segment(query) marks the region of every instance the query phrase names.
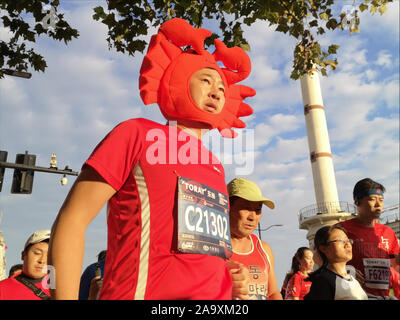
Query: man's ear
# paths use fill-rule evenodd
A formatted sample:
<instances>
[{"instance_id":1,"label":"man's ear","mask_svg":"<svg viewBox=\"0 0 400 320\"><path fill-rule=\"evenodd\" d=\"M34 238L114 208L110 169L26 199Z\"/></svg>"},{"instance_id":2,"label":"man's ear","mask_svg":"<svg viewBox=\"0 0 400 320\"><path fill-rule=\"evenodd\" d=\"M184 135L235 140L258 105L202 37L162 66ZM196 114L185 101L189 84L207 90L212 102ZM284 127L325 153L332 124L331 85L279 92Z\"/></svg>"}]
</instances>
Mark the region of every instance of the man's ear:
<instances>
[{"instance_id":1,"label":"man's ear","mask_svg":"<svg viewBox=\"0 0 400 320\"><path fill-rule=\"evenodd\" d=\"M24 261L25 255L25 251L22 251L21 254L21 260Z\"/></svg>"}]
</instances>

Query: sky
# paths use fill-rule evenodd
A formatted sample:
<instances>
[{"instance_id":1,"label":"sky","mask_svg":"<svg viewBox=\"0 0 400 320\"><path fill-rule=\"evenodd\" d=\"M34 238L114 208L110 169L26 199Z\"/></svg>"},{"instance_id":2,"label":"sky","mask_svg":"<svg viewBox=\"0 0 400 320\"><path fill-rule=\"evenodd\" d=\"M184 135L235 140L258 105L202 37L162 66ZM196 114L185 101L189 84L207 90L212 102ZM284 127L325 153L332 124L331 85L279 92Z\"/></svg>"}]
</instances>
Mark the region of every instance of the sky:
<instances>
[{"instance_id":1,"label":"sky","mask_svg":"<svg viewBox=\"0 0 400 320\"><path fill-rule=\"evenodd\" d=\"M0 150L8 150L8 162L14 162L16 154L27 151L37 156L36 165L48 168L52 152L56 154L58 167L62 169L67 165L77 172L100 140L119 123L130 118L143 117L161 123L166 123L156 104L144 106L139 96L138 75L143 55L129 56L108 49L106 26L92 19L92 10L100 1L61 1L60 9L69 23L79 30L80 36L67 45L42 37L38 38L35 47L46 59L48 66L45 73L33 72L30 80L7 76L0 80ZM303 109L300 82L290 79L295 40L277 32L266 23L258 22L249 27L243 26L245 36L251 48L252 73L242 84L253 87L258 93L245 101L254 108L254 114L243 119L247 125L246 129L240 130L235 142L223 140L216 129L209 133L210 148L224 164L227 182L240 175L258 183L264 195L275 202L274 211L264 207L260 227L265 228L275 224L281 224L262 233L262 239L270 245L274 253L276 274L279 290L297 247L310 246L306 238L307 231L299 229L298 210L315 203L315 197ZM386 186L385 206L399 204L399 1L387 5L387 11L383 16L361 13L360 32L350 35L349 30L330 32L319 38L321 45L325 46L334 43L340 46L338 53L339 68L325 77L319 77L325 109L339 200L352 203L352 188L358 180L369 177ZM13 265L21 262L21 251L28 236L38 229L50 229L75 178L68 175L68 184L61 187L59 175L36 172L32 195L11 195L12 170L6 169L0 200L1 230L7 246L6 254L7 270ZM106 247L106 218L104 207L86 230L84 268L97 260L97 254ZM0 39L8 40L11 34L0 24ZM339 1L336 10L354 1ZM211 31L219 32L210 24Z\"/></svg>"}]
</instances>

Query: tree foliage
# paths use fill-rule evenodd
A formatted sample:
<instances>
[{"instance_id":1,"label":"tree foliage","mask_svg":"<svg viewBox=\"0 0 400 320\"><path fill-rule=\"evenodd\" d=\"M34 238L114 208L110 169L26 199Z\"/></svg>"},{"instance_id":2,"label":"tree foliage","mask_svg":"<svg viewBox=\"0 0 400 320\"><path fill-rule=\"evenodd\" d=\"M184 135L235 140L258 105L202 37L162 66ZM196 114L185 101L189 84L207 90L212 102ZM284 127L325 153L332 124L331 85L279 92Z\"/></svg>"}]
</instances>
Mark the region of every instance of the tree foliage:
<instances>
[{"instance_id":1,"label":"tree foliage","mask_svg":"<svg viewBox=\"0 0 400 320\"><path fill-rule=\"evenodd\" d=\"M52 7L57 11L59 4L59 0L49 1L51 0L0 0L0 13L3 26L9 29L11 36L8 42L0 40L0 79L3 75L2 68L5 66L18 71L27 71L30 65L34 70L44 72L47 65L43 56L39 54L31 47L29 49L30 43L35 43L38 36L45 35L56 40L65 42L66 44L74 38L79 37L78 30L71 28L67 21L65 21L63 14L59 13L55 15L52 19L56 19L55 28L47 27L48 21L45 20L48 15L48 10L44 7L48 5Z\"/></svg>"},{"instance_id":2,"label":"tree foliage","mask_svg":"<svg viewBox=\"0 0 400 320\"><path fill-rule=\"evenodd\" d=\"M251 49L243 34L242 24L250 26L257 21L267 21L278 32L282 32L297 39L293 60L292 79L298 79L314 65L318 66L325 76L328 67L335 71L338 65L336 57L339 46L332 44L323 49L317 40L318 36L330 30L350 28L350 33L358 32L359 19L356 13L349 22L349 15L343 12L337 16L332 15L335 0L227 0L223 1L211 0L106 0L106 7L98 6L94 8L93 18L107 26L108 30L107 40L110 48L114 48L120 52L133 55L137 52L144 52L147 44L143 37L148 34L150 28L156 28L165 21L174 17L184 18L196 27L201 27L207 19L218 23L221 34L214 34L207 40L206 45L211 45L216 37L221 38L229 46L239 46L246 50ZM2 17L4 26L9 27L14 36L8 43L0 41L0 68L5 64L4 56L9 58L6 64L19 70L26 70L29 64L36 70L44 71L46 64L43 58L32 50L27 50L24 43L17 45L17 41L21 36L24 41L35 41L35 36L44 33L53 38L67 42L78 35L77 30L71 28L63 18L59 13L55 31L44 30L40 22L43 18L42 4L48 4L50 0L2 0L0 8L9 13ZM360 12L368 10L373 14L378 11L381 15L385 12L387 3L393 0L358 0L359 4L353 5ZM20 16L23 10L33 14L36 23L33 30ZM59 4L59 0L55 0L50 4L57 8ZM335 1L337 5L343 2Z\"/></svg>"}]
</instances>

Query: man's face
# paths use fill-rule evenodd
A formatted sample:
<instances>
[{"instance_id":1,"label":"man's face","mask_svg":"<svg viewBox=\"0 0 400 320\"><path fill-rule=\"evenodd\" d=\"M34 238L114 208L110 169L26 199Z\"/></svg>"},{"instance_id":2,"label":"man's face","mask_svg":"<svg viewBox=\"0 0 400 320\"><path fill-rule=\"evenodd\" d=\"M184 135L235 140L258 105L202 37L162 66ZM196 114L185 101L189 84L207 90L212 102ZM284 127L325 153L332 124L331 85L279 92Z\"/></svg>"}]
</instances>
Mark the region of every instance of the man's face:
<instances>
[{"instance_id":1,"label":"man's face","mask_svg":"<svg viewBox=\"0 0 400 320\"><path fill-rule=\"evenodd\" d=\"M379 195L371 195L367 196L362 198L363 199L358 200L358 214L363 217L373 219L378 219L383 210L384 201L383 196Z\"/></svg>"},{"instance_id":2,"label":"man's face","mask_svg":"<svg viewBox=\"0 0 400 320\"><path fill-rule=\"evenodd\" d=\"M262 215L262 202L252 202L241 198L237 198L233 203L230 209L230 229L232 236L240 238L249 236L257 227Z\"/></svg>"},{"instance_id":3,"label":"man's face","mask_svg":"<svg viewBox=\"0 0 400 320\"><path fill-rule=\"evenodd\" d=\"M28 276L35 279L41 278L46 275L46 272L43 272L46 265L47 267L47 262L48 242L41 242L33 245L26 251L22 252L23 266L23 273Z\"/></svg>"},{"instance_id":4,"label":"man's face","mask_svg":"<svg viewBox=\"0 0 400 320\"><path fill-rule=\"evenodd\" d=\"M195 72L192 76L190 80L190 90L192 98L195 104L202 110L210 113L217 114L221 112L225 103L225 87L220 75L216 70L209 68L204 68Z\"/></svg>"}]
</instances>

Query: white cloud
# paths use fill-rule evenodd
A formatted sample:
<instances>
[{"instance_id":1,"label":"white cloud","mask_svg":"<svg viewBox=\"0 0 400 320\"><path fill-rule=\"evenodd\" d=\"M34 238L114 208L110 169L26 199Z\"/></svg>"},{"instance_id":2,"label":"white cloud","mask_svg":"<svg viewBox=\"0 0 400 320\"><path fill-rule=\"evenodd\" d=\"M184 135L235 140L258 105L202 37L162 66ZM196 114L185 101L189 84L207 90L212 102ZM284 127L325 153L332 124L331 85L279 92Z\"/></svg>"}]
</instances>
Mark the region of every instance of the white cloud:
<instances>
[{"instance_id":1,"label":"white cloud","mask_svg":"<svg viewBox=\"0 0 400 320\"><path fill-rule=\"evenodd\" d=\"M293 162L300 159L308 158L309 153L308 146L307 137L300 137L302 138L290 139L285 139L279 138L275 147L268 149L265 153L265 157L266 161L285 163L289 162Z\"/></svg>"},{"instance_id":2,"label":"white cloud","mask_svg":"<svg viewBox=\"0 0 400 320\"><path fill-rule=\"evenodd\" d=\"M399 100L399 81L398 76L397 74L397 79L389 80L390 81L384 83L381 89L381 94L379 95L380 97L384 102L387 106L395 111L398 111L400 98Z\"/></svg>"},{"instance_id":3,"label":"white cloud","mask_svg":"<svg viewBox=\"0 0 400 320\"><path fill-rule=\"evenodd\" d=\"M291 132L297 130L302 123L302 119L293 115L279 113L271 116L267 118L265 122L261 122L258 118L258 123L255 128L255 148L257 149L270 143L272 138L273 138L287 132Z\"/></svg>"},{"instance_id":4,"label":"white cloud","mask_svg":"<svg viewBox=\"0 0 400 320\"><path fill-rule=\"evenodd\" d=\"M386 52L386 50L385 50L378 52L378 57L375 63L376 64L380 66L382 66L386 68L390 68L392 65L392 55Z\"/></svg>"},{"instance_id":5,"label":"white cloud","mask_svg":"<svg viewBox=\"0 0 400 320\"><path fill-rule=\"evenodd\" d=\"M272 68L270 63L262 56L257 56L252 60L252 65L257 67L253 69L251 76L251 80L250 85L257 84L257 86L264 87L270 86L280 82L281 71Z\"/></svg>"}]
</instances>

